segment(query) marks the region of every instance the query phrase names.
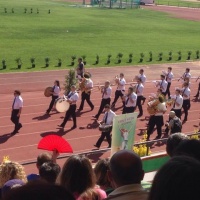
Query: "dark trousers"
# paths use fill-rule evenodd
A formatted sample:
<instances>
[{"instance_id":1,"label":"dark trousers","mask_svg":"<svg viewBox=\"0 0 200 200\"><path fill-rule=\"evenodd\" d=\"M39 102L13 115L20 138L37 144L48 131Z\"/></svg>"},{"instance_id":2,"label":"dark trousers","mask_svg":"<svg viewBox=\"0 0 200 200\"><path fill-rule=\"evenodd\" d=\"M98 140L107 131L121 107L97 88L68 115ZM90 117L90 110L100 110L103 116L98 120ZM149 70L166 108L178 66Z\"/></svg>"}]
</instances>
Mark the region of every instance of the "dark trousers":
<instances>
[{"instance_id":1,"label":"dark trousers","mask_svg":"<svg viewBox=\"0 0 200 200\"><path fill-rule=\"evenodd\" d=\"M181 119L181 109L176 109L172 108L171 111L174 111L177 117ZM169 120L170 122L170 119Z\"/></svg>"},{"instance_id":2,"label":"dark trousers","mask_svg":"<svg viewBox=\"0 0 200 200\"><path fill-rule=\"evenodd\" d=\"M194 96L199 97L200 86L200 82L199 81L198 91L197 89L197 94Z\"/></svg>"},{"instance_id":3,"label":"dark trousers","mask_svg":"<svg viewBox=\"0 0 200 200\"><path fill-rule=\"evenodd\" d=\"M15 125L14 130L14 132L17 132L18 131L20 126L21 126L21 122L20 124L19 121L20 117L17 116L19 112L19 109L15 109L15 111L13 108L11 116L11 120L14 124Z\"/></svg>"},{"instance_id":4,"label":"dark trousers","mask_svg":"<svg viewBox=\"0 0 200 200\"><path fill-rule=\"evenodd\" d=\"M138 107L139 111L139 115L143 115L143 111L141 101L143 100L143 96L138 96L137 99L136 107Z\"/></svg>"},{"instance_id":5,"label":"dark trousers","mask_svg":"<svg viewBox=\"0 0 200 200\"><path fill-rule=\"evenodd\" d=\"M190 107L190 101L188 98L187 100L183 100L183 106L182 107L184 111L185 117L184 115L184 120L187 120L188 115L188 111Z\"/></svg>"},{"instance_id":6,"label":"dark trousers","mask_svg":"<svg viewBox=\"0 0 200 200\"><path fill-rule=\"evenodd\" d=\"M69 109L68 110L65 115L65 117L61 125L62 127L66 127L65 126L67 122L70 118L71 116L73 120L73 126L76 126L76 105L70 105Z\"/></svg>"},{"instance_id":7,"label":"dark trousers","mask_svg":"<svg viewBox=\"0 0 200 200\"><path fill-rule=\"evenodd\" d=\"M100 147L104 139L106 138L110 148L111 144L111 134L110 136L111 131L107 131L109 132L102 132L101 135L96 144L97 147Z\"/></svg>"},{"instance_id":8,"label":"dark trousers","mask_svg":"<svg viewBox=\"0 0 200 200\"><path fill-rule=\"evenodd\" d=\"M156 124L157 133L157 136L160 137L161 137L162 133L162 127L164 124L163 116L151 116L149 120L149 124L147 132L148 140L150 136L153 132L153 130Z\"/></svg>"},{"instance_id":9,"label":"dark trousers","mask_svg":"<svg viewBox=\"0 0 200 200\"><path fill-rule=\"evenodd\" d=\"M167 94L169 99L170 97L170 90L171 82L168 82L166 93L166 96Z\"/></svg>"},{"instance_id":10,"label":"dark trousers","mask_svg":"<svg viewBox=\"0 0 200 200\"><path fill-rule=\"evenodd\" d=\"M128 107L124 106L122 113L123 114L129 113L133 113L134 112L136 107Z\"/></svg>"},{"instance_id":11,"label":"dark trousers","mask_svg":"<svg viewBox=\"0 0 200 200\"><path fill-rule=\"evenodd\" d=\"M83 110L85 99L91 108L92 110L94 107L94 106L91 101L90 98L91 92L87 93L84 91L83 93L82 91L81 98L81 103L79 109L79 110Z\"/></svg>"},{"instance_id":12,"label":"dark trousers","mask_svg":"<svg viewBox=\"0 0 200 200\"><path fill-rule=\"evenodd\" d=\"M59 96L53 96L52 94L52 100L51 101L48 109L47 112L50 112L53 107L53 106L55 102L58 97Z\"/></svg>"},{"instance_id":13,"label":"dark trousers","mask_svg":"<svg viewBox=\"0 0 200 200\"><path fill-rule=\"evenodd\" d=\"M102 112L105 107L106 104L109 104L110 105L111 98L106 98L108 99L103 99L101 100L101 104L98 112L95 116L95 118L97 118L98 119Z\"/></svg>"},{"instance_id":14,"label":"dark trousers","mask_svg":"<svg viewBox=\"0 0 200 200\"><path fill-rule=\"evenodd\" d=\"M116 90L115 92L115 96L114 100L112 104L112 107L114 107L116 103L120 96L122 98L124 96L121 90ZM123 104L124 106L124 103Z\"/></svg>"}]
</instances>

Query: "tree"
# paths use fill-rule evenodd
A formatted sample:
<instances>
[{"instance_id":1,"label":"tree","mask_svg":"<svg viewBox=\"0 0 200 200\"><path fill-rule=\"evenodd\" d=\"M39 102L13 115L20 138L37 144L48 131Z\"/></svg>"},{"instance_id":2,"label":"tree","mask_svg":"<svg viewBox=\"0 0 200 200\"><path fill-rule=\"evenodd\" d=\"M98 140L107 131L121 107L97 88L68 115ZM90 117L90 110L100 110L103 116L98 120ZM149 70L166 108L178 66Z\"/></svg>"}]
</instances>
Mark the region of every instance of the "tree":
<instances>
[{"instance_id":1,"label":"tree","mask_svg":"<svg viewBox=\"0 0 200 200\"><path fill-rule=\"evenodd\" d=\"M73 85L77 85L77 83L76 74L74 69L70 69L68 72L68 73L65 77L65 84L64 82L65 89L65 93L66 95L70 92L72 84Z\"/></svg>"}]
</instances>

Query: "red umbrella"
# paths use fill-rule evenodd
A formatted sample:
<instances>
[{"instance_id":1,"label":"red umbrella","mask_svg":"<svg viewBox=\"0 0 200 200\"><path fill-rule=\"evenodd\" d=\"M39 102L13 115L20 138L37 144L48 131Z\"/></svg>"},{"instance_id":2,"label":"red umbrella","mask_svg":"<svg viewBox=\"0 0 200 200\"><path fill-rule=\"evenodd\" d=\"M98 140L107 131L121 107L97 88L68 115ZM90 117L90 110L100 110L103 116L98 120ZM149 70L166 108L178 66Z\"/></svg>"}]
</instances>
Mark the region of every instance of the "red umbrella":
<instances>
[{"instance_id":1,"label":"red umbrella","mask_svg":"<svg viewBox=\"0 0 200 200\"><path fill-rule=\"evenodd\" d=\"M41 139L38 145L38 149L42 149L51 151L56 150L60 153L73 153L73 151L71 145L63 138L59 136L55 135L49 135Z\"/></svg>"}]
</instances>

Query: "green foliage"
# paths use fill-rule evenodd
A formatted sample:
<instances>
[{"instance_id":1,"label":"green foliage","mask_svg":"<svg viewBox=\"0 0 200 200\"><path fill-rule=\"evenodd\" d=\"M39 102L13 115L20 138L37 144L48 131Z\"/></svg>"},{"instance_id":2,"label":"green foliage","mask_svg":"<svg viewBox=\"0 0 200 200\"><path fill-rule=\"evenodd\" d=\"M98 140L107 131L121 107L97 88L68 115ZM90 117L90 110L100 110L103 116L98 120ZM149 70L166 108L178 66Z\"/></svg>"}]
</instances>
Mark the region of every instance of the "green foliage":
<instances>
[{"instance_id":1,"label":"green foliage","mask_svg":"<svg viewBox=\"0 0 200 200\"><path fill-rule=\"evenodd\" d=\"M75 58L76 60L76 55L72 55L71 58L74 63Z\"/></svg>"},{"instance_id":2,"label":"green foliage","mask_svg":"<svg viewBox=\"0 0 200 200\"><path fill-rule=\"evenodd\" d=\"M122 53L118 53L117 56L118 59L120 59L124 56L123 55Z\"/></svg>"},{"instance_id":3,"label":"green foliage","mask_svg":"<svg viewBox=\"0 0 200 200\"><path fill-rule=\"evenodd\" d=\"M22 65L22 63L21 58L16 58L15 61L18 65Z\"/></svg>"},{"instance_id":4,"label":"green foliage","mask_svg":"<svg viewBox=\"0 0 200 200\"><path fill-rule=\"evenodd\" d=\"M30 61L33 65L35 62L35 58L33 56L31 59L30 57Z\"/></svg>"},{"instance_id":5,"label":"green foliage","mask_svg":"<svg viewBox=\"0 0 200 200\"><path fill-rule=\"evenodd\" d=\"M45 59L45 63L48 64L49 64L50 60L50 58L46 57Z\"/></svg>"},{"instance_id":6,"label":"green foliage","mask_svg":"<svg viewBox=\"0 0 200 200\"><path fill-rule=\"evenodd\" d=\"M140 58L144 58L144 53L140 53Z\"/></svg>"},{"instance_id":7,"label":"green foliage","mask_svg":"<svg viewBox=\"0 0 200 200\"><path fill-rule=\"evenodd\" d=\"M133 57L133 53L130 53L129 56L129 58L132 58Z\"/></svg>"},{"instance_id":8,"label":"green foliage","mask_svg":"<svg viewBox=\"0 0 200 200\"><path fill-rule=\"evenodd\" d=\"M68 72L68 73L65 77L65 81L64 85L65 89L65 93L68 94L70 92L72 84L73 85L77 85L77 83L76 74L74 69L70 69Z\"/></svg>"}]
</instances>

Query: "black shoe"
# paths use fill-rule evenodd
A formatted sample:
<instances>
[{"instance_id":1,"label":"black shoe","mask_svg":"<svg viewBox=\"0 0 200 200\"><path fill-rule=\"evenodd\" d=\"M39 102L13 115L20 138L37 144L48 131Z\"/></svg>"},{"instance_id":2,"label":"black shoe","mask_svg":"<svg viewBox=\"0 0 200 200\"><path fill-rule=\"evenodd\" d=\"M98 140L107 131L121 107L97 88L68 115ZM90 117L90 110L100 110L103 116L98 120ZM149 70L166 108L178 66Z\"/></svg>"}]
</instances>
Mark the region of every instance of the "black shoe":
<instances>
[{"instance_id":1,"label":"black shoe","mask_svg":"<svg viewBox=\"0 0 200 200\"><path fill-rule=\"evenodd\" d=\"M100 147L96 145L93 146L99 149Z\"/></svg>"},{"instance_id":2,"label":"black shoe","mask_svg":"<svg viewBox=\"0 0 200 200\"><path fill-rule=\"evenodd\" d=\"M91 111L94 110L94 104L91 108Z\"/></svg>"},{"instance_id":3,"label":"black shoe","mask_svg":"<svg viewBox=\"0 0 200 200\"><path fill-rule=\"evenodd\" d=\"M15 135L18 131L14 130L11 134L11 135Z\"/></svg>"},{"instance_id":4,"label":"black shoe","mask_svg":"<svg viewBox=\"0 0 200 200\"><path fill-rule=\"evenodd\" d=\"M77 128L76 124L75 126L71 127L71 129L76 129Z\"/></svg>"},{"instance_id":5,"label":"black shoe","mask_svg":"<svg viewBox=\"0 0 200 200\"><path fill-rule=\"evenodd\" d=\"M136 117L138 118L142 116L144 114L140 114Z\"/></svg>"},{"instance_id":6,"label":"black shoe","mask_svg":"<svg viewBox=\"0 0 200 200\"><path fill-rule=\"evenodd\" d=\"M58 127L63 128L65 127L62 125L58 125Z\"/></svg>"},{"instance_id":7,"label":"black shoe","mask_svg":"<svg viewBox=\"0 0 200 200\"><path fill-rule=\"evenodd\" d=\"M161 136L156 136L154 140L162 139L161 138Z\"/></svg>"},{"instance_id":8,"label":"black shoe","mask_svg":"<svg viewBox=\"0 0 200 200\"><path fill-rule=\"evenodd\" d=\"M193 96L196 98L199 96L197 95Z\"/></svg>"},{"instance_id":9,"label":"black shoe","mask_svg":"<svg viewBox=\"0 0 200 200\"><path fill-rule=\"evenodd\" d=\"M18 128L17 131L18 131L22 128L22 124L20 123Z\"/></svg>"}]
</instances>

